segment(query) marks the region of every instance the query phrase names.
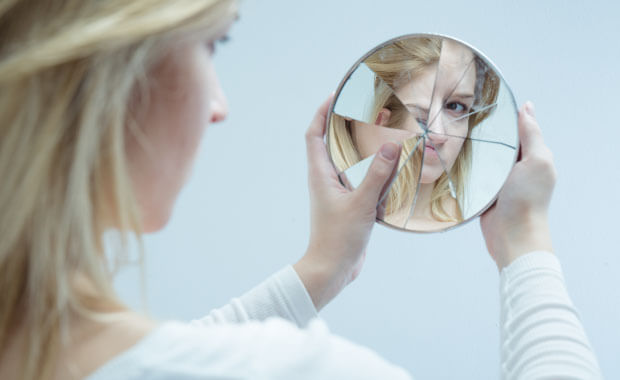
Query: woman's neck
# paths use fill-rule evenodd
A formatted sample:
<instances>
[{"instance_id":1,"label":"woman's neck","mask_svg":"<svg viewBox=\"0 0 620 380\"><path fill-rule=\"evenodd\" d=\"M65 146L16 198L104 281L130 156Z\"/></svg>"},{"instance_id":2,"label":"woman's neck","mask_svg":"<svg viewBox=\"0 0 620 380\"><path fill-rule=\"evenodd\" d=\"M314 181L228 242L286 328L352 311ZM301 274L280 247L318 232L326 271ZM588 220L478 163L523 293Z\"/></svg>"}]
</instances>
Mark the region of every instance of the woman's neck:
<instances>
[{"instance_id":1,"label":"woman's neck","mask_svg":"<svg viewBox=\"0 0 620 380\"><path fill-rule=\"evenodd\" d=\"M118 301L97 293L97 289L86 276L76 275L72 280L74 301L81 306L79 312L70 306L66 306L66 323L61 323L69 330L58 331L60 335L59 346L51 348L57 352L55 371L51 379L73 379L83 378L115 356L133 346L157 326L156 322L131 310ZM17 378L23 358L25 345L29 336L37 331L23 322L16 326L3 349L0 359L0 378Z\"/></svg>"}]
</instances>

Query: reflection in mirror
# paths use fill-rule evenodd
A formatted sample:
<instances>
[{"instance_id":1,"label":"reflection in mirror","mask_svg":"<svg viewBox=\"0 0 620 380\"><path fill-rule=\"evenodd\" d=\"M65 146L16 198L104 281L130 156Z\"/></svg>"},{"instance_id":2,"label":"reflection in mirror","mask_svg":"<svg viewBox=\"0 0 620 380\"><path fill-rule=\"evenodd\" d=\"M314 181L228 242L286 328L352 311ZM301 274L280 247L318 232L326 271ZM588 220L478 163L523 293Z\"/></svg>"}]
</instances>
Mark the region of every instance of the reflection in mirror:
<instances>
[{"instance_id":1,"label":"reflection in mirror","mask_svg":"<svg viewBox=\"0 0 620 380\"><path fill-rule=\"evenodd\" d=\"M338 170L343 171L378 151L383 144L389 142L400 143L412 137L425 134L425 128L419 123L424 123L427 118L425 114L416 115L409 111L393 91L391 87L371 70L365 63L361 63L352 73L340 91L340 95L336 99L330 120L329 137L333 147L332 158Z\"/></svg>"},{"instance_id":2,"label":"reflection in mirror","mask_svg":"<svg viewBox=\"0 0 620 380\"><path fill-rule=\"evenodd\" d=\"M413 35L394 39L374 49L355 65L340 85L328 119L328 147L330 155L343 183L353 189L361 183L376 152L387 142L399 143L402 147L397 172L379 203L382 211L378 219L391 226L412 231L438 231L445 230L478 215L492 203L515 161L518 143L515 102L509 88L485 58L463 43L445 37L430 35Z\"/></svg>"},{"instance_id":3,"label":"reflection in mirror","mask_svg":"<svg viewBox=\"0 0 620 380\"><path fill-rule=\"evenodd\" d=\"M421 178L425 155L425 137L419 137L414 139L408 140L403 144L402 149L404 153L404 161L399 163L398 170L394 179L388 188L388 192L384 195L385 199L385 212L381 220L392 225L395 225L405 229L412 228L413 219L416 205L421 183Z\"/></svg>"},{"instance_id":4,"label":"reflection in mirror","mask_svg":"<svg viewBox=\"0 0 620 380\"><path fill-rule=\"evenodd\" d=\"M514 161L515 150L507 147L501 144L488 143L479 141L469 140L471 148L471 166L465 196L463 200L464 216L465 220L475 215L495 198L496 194L503 184L513 165Z\"/></svg>"}]
</instances>

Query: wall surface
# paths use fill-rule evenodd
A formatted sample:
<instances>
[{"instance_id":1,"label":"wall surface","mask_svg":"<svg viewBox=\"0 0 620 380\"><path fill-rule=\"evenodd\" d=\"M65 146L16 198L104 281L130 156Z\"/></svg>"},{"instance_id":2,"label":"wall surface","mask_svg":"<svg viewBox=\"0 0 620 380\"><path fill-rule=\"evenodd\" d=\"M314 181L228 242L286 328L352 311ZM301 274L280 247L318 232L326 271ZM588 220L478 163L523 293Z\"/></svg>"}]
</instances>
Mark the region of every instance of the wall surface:
<instances>
[{"instance_id":1,"label":"wall surface","mask_svg":"<svg viewBox=\"0 0 620 380\"><path fill-rule=\"evenodd\" d=\"M619 23L620 6L615 3L568 1L380 1L305 1L266 0L242 2L240 19L232 28L230 42L218 48L216 66L229 102L230 114L226 122L208 127L192 176L178 200L173 218L164 230L146 238L146 289L148 310L154 317L186 320L200 316L240 294L286 264L295 262L304 253L308 239L309 215L304 132L319 104L337 85L351 65L371 47L391 37L412 32L439 32L467 41L493 59L511 85L519 104L529 99L534 101L547 144L552 148L559 176L551 208L554 248L563 265L569 289L607 378L620 378L620 237L619 228L620 160L618 156L620 137ZM361 276L321 312L333 332L368 346L421 379L455 378L494 379L498 372L498 272L487 253L477 220L448 233L423 235L403 233L377 225L369 244L367 261ZM120 272L116 285L124 300L138 308L140 304L140 283L137 266Z\"/></svg>"}]
</instances>

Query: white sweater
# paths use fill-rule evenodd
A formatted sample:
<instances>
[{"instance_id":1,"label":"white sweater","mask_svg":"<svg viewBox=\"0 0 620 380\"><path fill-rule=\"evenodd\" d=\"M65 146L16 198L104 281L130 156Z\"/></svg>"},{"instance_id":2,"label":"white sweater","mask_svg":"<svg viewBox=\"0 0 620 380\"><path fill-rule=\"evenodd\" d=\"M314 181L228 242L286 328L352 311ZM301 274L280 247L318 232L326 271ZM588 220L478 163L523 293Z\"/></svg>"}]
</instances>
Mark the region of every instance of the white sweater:
<instances>
[{"instance_id":1,"label":"white sweater","mask_svg":"<svg viewBox=\"0 0 620 380\"><path fill-rule=\"evenodd\" d=\"M89 376L88 380L112 379L119 380L151 379L155 380L168 379L339 379L412 379L406 371L391 364L372 351L331 334L323 321L317 318L316 311L306 290L293 268L288 266L246 294L203 318L190 323L168 322L162 324L131 348L111 360ZM566 291L559 262L554 255L544 252L533 252L516 260L501 272L501 379L601 379L600 370L577 314Z\"/></svg>"}]
</instances>

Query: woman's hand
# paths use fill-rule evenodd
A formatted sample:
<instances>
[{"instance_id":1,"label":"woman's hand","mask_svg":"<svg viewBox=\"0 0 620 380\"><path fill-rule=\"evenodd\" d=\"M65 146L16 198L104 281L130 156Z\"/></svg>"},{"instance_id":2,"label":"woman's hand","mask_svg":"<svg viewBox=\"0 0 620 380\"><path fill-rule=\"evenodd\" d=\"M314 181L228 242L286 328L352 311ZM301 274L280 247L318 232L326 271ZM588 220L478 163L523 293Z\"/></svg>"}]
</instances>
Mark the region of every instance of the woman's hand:
<instances>
[{"instance_id":1,"label":"woman's hand","mask_svg":"<svg viewBox=\"0 0 620 380\"><path fill-rule=\"evenodd\" d=\"M534 108L532 102L527 102L519 112L519 134L521 142L521 157L512 170L498 197L497 202L481 216L480 223L489 253L495 261L500 271L518 257L536 250L552 251L552 247L547 212L556 179L556 173L551 152L544 143L541 131L534 114Z\"/></svg>"},{"instance_id":2,"label":"woman's hand","mask_svg":"<svg viewBox=\"0 0 620 380\"><path fill-rule=\"evenodd\" d=\"M362 184L352 192L342 186L328 155L324 140L325 127L328 107L333 98L333 94L324 103L317 112L306 134L306 139L309 173L309 183L311 210L311 233L307 252L294 267L309 293L318 311L333 298L359 274L365 257L365 251L377 214L377 204L390 178L394 174L401 147L392 143L386 143L375 157Z\"/></svg>"}]
</instances>

